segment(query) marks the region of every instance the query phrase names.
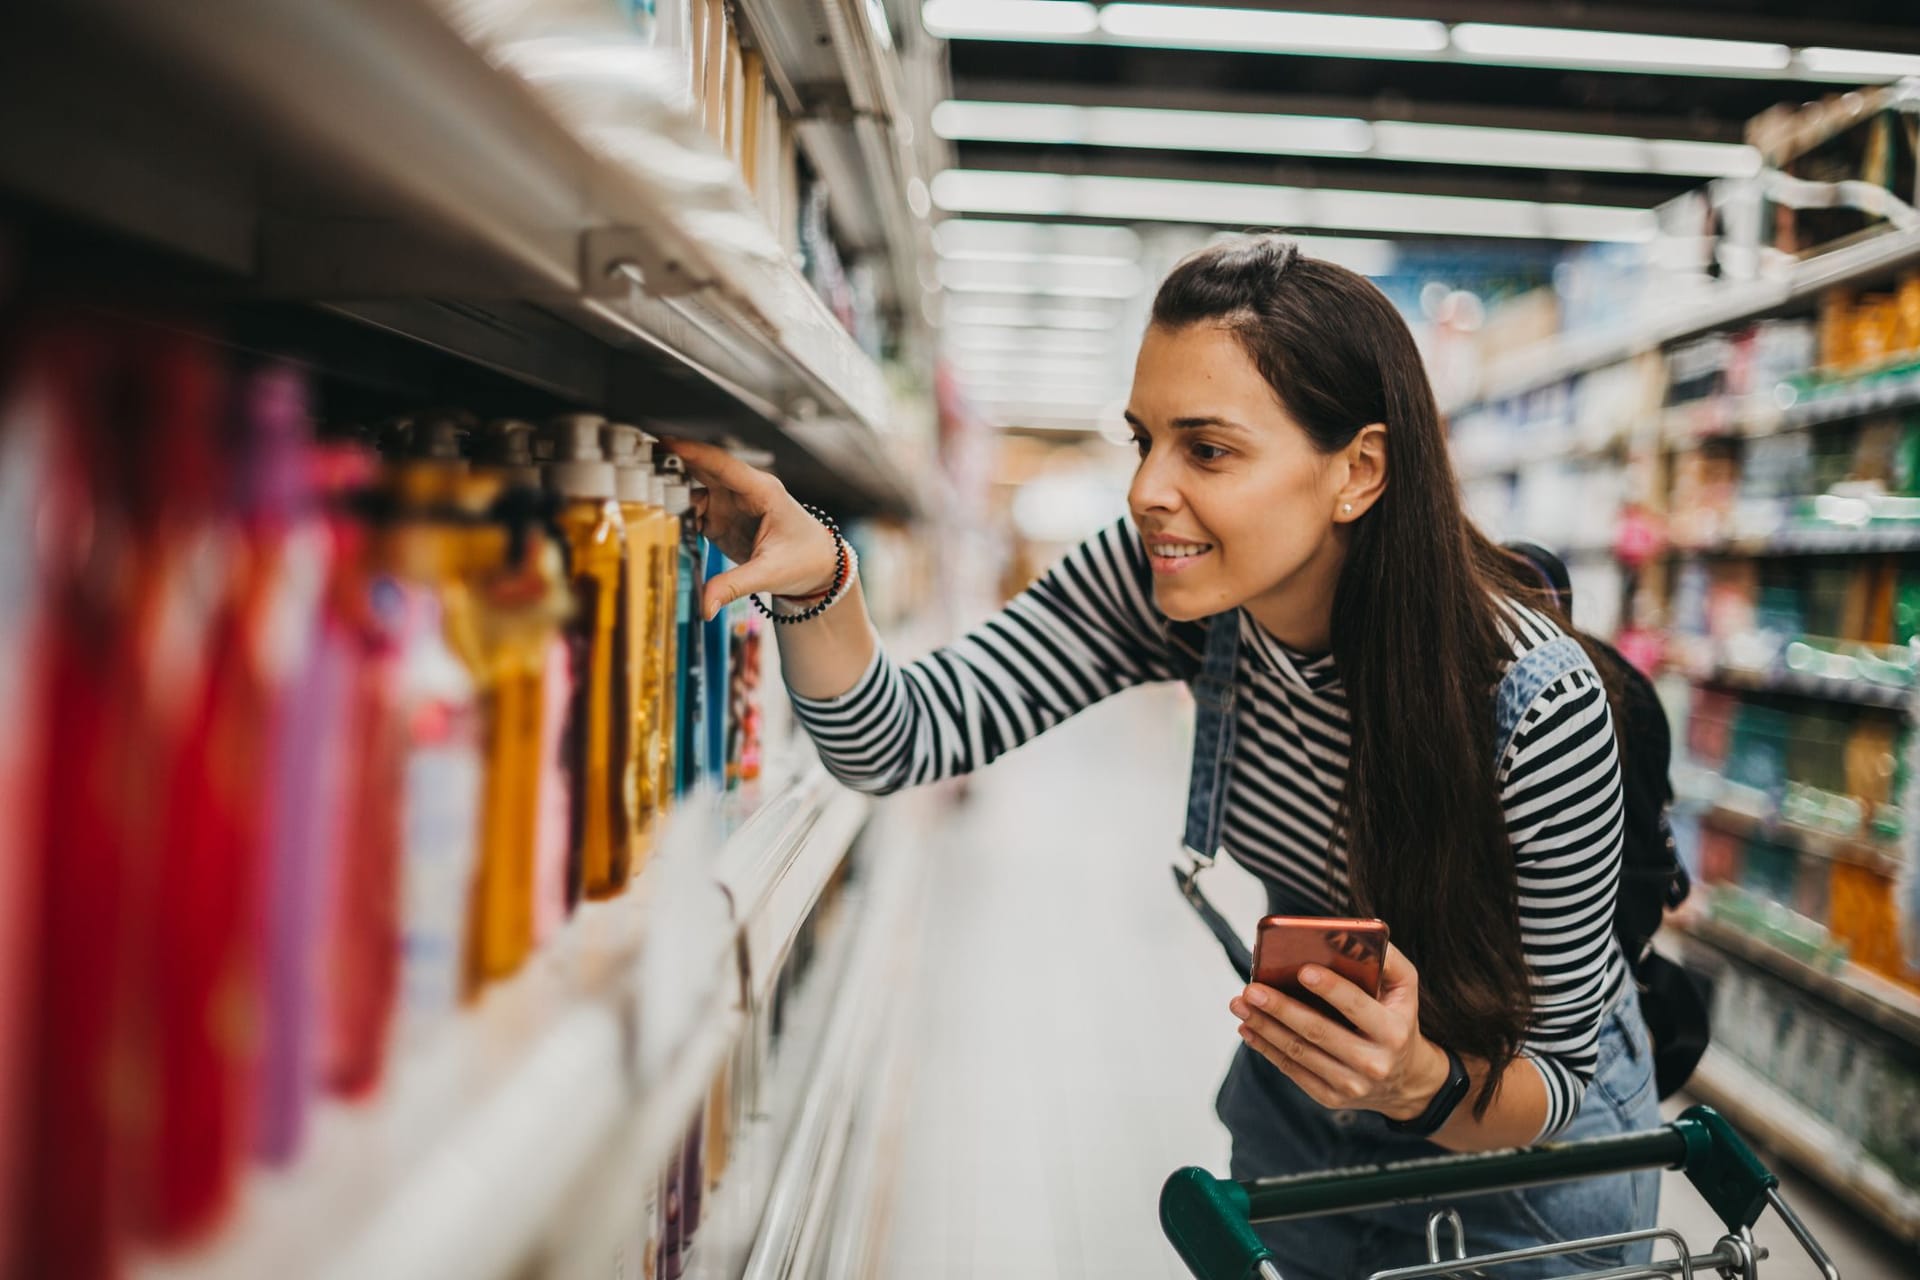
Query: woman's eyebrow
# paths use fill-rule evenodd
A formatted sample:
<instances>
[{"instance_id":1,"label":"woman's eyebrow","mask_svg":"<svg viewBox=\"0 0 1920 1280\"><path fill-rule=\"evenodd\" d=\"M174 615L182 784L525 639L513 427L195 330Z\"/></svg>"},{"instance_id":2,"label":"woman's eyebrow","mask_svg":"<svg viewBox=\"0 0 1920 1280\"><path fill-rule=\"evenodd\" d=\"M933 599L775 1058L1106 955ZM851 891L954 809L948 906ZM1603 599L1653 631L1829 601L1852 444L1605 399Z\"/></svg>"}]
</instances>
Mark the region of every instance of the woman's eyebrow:
<instances>
[{"instance_id":1,"label":"woman's eyebrow","mask_svg":"<svg viewBox=\"0 0 1920 1280\"><path fill-rule=\"evenodd\" d=\"M1251 429L1238 422L1217 416L1176 417L1170 425L1177 430L1192 430L1206 428L1222 428L1235 431L1245 432Z\"/></svg>"}]
</instances>

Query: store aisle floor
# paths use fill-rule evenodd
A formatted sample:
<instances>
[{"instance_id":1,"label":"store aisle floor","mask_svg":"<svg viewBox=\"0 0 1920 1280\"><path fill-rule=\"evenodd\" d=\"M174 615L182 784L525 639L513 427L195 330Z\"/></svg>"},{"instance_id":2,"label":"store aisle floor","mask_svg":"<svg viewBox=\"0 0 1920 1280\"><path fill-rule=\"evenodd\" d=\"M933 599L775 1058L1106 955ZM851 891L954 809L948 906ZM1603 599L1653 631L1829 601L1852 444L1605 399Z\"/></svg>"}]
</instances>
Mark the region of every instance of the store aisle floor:
<instances>
[{"instance_id":1,"label":"store aisle floor","mask_svg":"<svg viewBox=\"0 0 1920 1280\"><path fill-rule=\"evenodd\" d=\"M1170 1170L1189 1163L1224 1171L1229 1143L1210 1106L1237 1039L1226 1004L1238 986L1211 938L1174 891L1167 868L1178 840L1190 742L1190 706L1181 690L1157 687L1101 704L970 780L970 796L925 837L934 845L924 942L908 995L914 1060L884 1276L924 1280L1173 1280L1187 1275L1158 1230L1157 1191ZM1787 1189L1834 1251L1846 1280L1885 1280L1916 1273L1913 1259L1847 1216L1845 1209L1789 1174ZM1681 1177L1669 1176L1662 1217L1703 1248L1719 1235L1703 1203ZM1262 902L1256 882L1234 868L1218 868L1212 893L1249 934ZM1775 1250L1766 1280L1797 1280L1815 1273L1784 1232L1768 1221L1759 1238Z\"/></svg>"}]
</instances>

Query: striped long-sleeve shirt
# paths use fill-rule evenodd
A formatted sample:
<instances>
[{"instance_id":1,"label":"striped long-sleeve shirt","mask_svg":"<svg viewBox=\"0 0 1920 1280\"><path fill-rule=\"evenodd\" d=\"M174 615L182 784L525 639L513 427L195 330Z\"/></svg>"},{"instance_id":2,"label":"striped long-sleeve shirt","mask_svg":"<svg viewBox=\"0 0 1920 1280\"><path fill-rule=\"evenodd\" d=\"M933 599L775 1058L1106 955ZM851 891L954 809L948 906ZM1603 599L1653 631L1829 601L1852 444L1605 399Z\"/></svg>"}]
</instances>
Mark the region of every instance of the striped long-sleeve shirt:
<instances>
[{"instance_id":1,"label":"striped long-sleeve shirt","mask_svg":"<svg viewBox=\"0 0 1920 1280\"><path fill-rule=\"evenodd\" d=\"M1204 642L1202 625L1170 621L1152 602L1150 568L1137 532L1125 519L1084 543L1001 612L964 638L904 667L880 654L853 689L830 701L794 697L797 713L833 774L853 788L882 793L979 769L1102 698L1143 683L1187 679L1199 668ZM1549 1103L1543 1138L1563 1128L1576 1114L1594 1070L1600 1020L1622 990L1628 972L1610 931L1624 839L1622 785L1608 703L1596 672L1583 664L1543 690L1524 714L1496 775L1516 866L1523 947L1533 983L1533 1010L1522 1054L1540 1070ZM1331 655L1313 659L1289 650L1242 611L1236 753L1224 821L1225 850L1255 875L1330 915L1353 915L1345 850L1333 828L1348 769L1349 717L1344 690ZM1547 616L1514 604L1507 619L1516 657L1562 634Z\"/></svg>"}]
</instances>

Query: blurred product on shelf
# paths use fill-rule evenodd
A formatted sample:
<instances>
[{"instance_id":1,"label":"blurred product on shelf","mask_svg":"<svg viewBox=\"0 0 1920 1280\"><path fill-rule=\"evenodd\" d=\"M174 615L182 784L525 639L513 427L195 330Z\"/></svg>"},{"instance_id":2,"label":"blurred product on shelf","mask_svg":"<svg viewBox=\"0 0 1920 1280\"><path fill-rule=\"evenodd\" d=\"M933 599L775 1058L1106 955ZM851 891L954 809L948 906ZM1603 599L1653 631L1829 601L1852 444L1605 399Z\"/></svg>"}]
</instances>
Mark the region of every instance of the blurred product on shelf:
<instances>
[{"instance_id":1,"label":"blurred product on shelf","mask_svg":"<svg viewBox=\"0 0 1920 1280\"><path fill-rule=\"evenodd\" d=\"M630 717L625 729L615 708L627 706L629 656L623 591L627 562L626 529L616 497L615 467L602 455L599 436L604 419L581 413L556 419L548 428L553 459L546 466L546 485L561 500L556 518L567 547L574 604L567 632L577 679L567 747L573 816L567 900L605 897L624 888L631 866L631 841L637 825L624 779L630 764Z\"/></svg>"},{"instance_id":2,"label":"blurred product on shelf","mask_svg":"<svg viewBox=\"0 0 1920 1280\"><path fill-rule=\"evenodd\" d=\"M136 1252L198 1247L231 1215L248 1161L285 1168L304 1157L316 1100L378 1095L394 1060L430 1053L484 987L518 972L580 898L618 895L658 838L677 759L701 763L679 783L718 791L758 775L763 755L759 632L737 613L700 625L687 609L708 549L692 527L685 478L636 428L568 414L543 432L546 467L535 466L531 425L438 410L389 422L384 460L351 438L314 440L311 378L293 364L244 359L161 324L52 315L26 327L0 395L0 528L22 533L0 570L22 602L0 639L23 683L0 752L0 790L16 805L0 898L10 944L0 974L0 1010L21 1046L0 1124L0 1243L50 1277L113 1277ZM665 706L677 683L684 722Z\"/></svg>"}]
</instances>

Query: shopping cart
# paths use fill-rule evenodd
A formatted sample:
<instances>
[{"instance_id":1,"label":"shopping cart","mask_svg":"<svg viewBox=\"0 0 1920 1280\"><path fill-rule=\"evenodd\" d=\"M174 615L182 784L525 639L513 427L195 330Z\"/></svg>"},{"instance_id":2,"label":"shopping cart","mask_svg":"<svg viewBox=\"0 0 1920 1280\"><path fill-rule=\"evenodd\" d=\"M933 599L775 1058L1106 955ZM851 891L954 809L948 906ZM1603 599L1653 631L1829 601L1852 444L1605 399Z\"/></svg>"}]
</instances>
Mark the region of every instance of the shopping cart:
<instances>
[{"instance_id":1,"label":"shopping cart","mask_svg":"<svg viewBox=\"0 0 1920 1280\"><path fill-rule=\"evenodd\" d=\"M1501 1153L1448 1156L1392 1164L1240 1182L1216 1178L1199 1168L1183 1168L1170 1178L1161 1192L1160 1215L1165 1233L1197 1280L1284 1280L1284 1267L1260 1241L1251 1224L1474 1196L1523 1187L1649 1169L1682 1169L1728 1230L1710 1251L1695 1255L1684 1238L1668 1228L1636 1231L1468 1257L1462 1215L1451 1207L1433 1212L1427 1223L1428 1263L1375 1272L1370 1280L1411 1280L1485 1273L1497 1280L1500 1266L1651 1240L1656 1254L1650 1263L1579 1273L1579 1280L1687 1280L1714 1273L1728 1280L1756 1280L1767 1253L1753 1238L1752 1227L1770 1205L1827 1280L1840 1280L1836 1267L1779 1193L1777 1180L1715 1110L1695 1105L1670 1125L1651 1131Z\"/></svg>"}]
</instances>

